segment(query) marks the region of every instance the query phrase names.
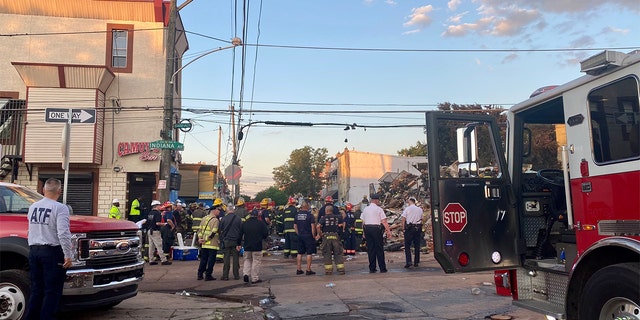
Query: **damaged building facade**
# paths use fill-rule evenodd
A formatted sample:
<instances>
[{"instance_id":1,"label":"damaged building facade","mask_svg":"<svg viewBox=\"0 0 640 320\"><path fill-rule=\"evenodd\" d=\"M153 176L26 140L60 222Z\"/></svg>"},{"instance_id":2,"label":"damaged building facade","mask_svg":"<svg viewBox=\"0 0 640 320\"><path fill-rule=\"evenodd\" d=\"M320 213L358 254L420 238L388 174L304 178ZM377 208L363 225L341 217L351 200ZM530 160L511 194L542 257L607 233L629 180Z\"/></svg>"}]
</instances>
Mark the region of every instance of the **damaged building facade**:
<instances>
[{"instance_id":1,"label":"damaged building facade","mask_svg":"<svg viewBox=\"0 0 640 320\"><path fill-rule=\"evenodd\" d=\"M326 164L325 175L327 183L322 197L331 196L340 204L350 202L357 205L366 197L368 199L370 194L375 193L380 194L381 207L385 210L392 232L393 237L389 239L385 249L393 251L402 250L404 242L404 235L402 230L401 215L407 200L411 195L417 199L417 205L424 210L423 221L424 241L421 248L426 252L432 249L432 233L427 185L428 181L428 167L426 157L410 157L364 152L345 149L342 153L339 153Z\"/></svg>"},{"instance_id":2,"label":"damaged building facade","mask_svg":"<svg viewBox=\"0 0 640 320\"><path fill-rule=\"evenodd\" d=\"M381 184L390 184L399 176L407 177L406 173L416 178L422 175L421 169L428 167L426 157L409 157L349 150L345 148L343 152L339 153L326 164L325 169L326 185L323 191L323 197L331 196L341 203L347 202L356 203L360 202L364 196L368 198L371 193L378 192ZM418 191L425 189L421 179L416 179L416 183L410 186Z\"/></svg>"}]
</instances>

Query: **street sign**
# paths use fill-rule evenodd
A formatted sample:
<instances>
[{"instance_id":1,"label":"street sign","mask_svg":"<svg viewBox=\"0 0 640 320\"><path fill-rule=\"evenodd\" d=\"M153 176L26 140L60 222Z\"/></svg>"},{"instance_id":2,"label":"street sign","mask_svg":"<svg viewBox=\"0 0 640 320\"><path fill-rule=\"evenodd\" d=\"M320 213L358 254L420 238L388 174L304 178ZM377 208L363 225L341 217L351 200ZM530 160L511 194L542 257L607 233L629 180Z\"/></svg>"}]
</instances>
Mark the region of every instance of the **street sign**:
<instances>
[{"instance_id":1,"label":"street sign","mask_svg":"<svg viewBox=\"0 0 640 320\"><path fill-rule=\"evenodd\" d=\"M191 131L192 127L192 124L190 120L188 119L183 119L178 123L174 124L174 128L186 133L187 132Z\"/></svg>"},{"instance_id":2,"label":"street sign","mask_svg":"<svg viewBox=\"0 0 640 320\"><path fill-rule=\"evenodd\" d=\"M444 226L451 232L461 232L466 227L467 223L467 212L465 208L459 203L449 203L444 209L442 213L442 218Z\"/></svg>"},{"instance_id":3,"label":"street sign","mask_svg":"<svg viewBox=\"0 0 640 320\"><path fill-rule=\"evenodd\" d=\"M227 179L227 183L231 185L237 185L239 180L242 175L242 171L240 166L238 165L230 165L232 166L228 166L225 170L225 178Z\"/></svg>"},{"instance_id":4,"label":"street sign","mask_svg":"<svg viewBox=\"0 0 640 320\"><path fill-rule=\"evenodd\" d=\"M80 123L95 124L95 109L73 109L72 123ZM68 121L69 109L55 108L46 108L45 115L45 122L59 122L63 123Z\"/></svg>"},{"instance_id":5,"label":"street sign","mask_svg":"<svg viewBox=\"0 0 640 320\"><path fill-rule=\"evenodd\" d=\"M181 143L177 141L165 140L157 140L159 141L150 142L149 144L149 148L152 149L169 149L181 151L184 150L184 145Z\"/></svg>"}]
</instances>

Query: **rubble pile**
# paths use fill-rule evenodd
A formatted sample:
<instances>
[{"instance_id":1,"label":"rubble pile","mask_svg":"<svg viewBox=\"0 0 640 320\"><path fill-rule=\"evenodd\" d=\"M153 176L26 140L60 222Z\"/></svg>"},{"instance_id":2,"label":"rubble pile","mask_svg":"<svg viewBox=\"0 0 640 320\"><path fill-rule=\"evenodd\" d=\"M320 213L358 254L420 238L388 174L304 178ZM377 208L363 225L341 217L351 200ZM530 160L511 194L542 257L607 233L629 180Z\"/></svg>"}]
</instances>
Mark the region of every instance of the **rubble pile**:
<instances>
[{"instance_id":1,"label":"rubble pile","mask_svg":"<svg viewBox=\"0 0 640 320\"><path fill-rule=\"evenodd\" d=\"M404 238L401 215L404 209L406 201L409 197L414 197L417 201L416 205L422 208L424 212L423 219L423 230L426 243L426 248L430 253L433 249L433 235L431 225L431 211L430 202L427 194L420 187L421 183L423 185L427 178L426 170L419 176L404 171L400 173L390 182L384 181L380 183L380 187L378 193L380 194L381 206L385 211L387 215L387 222L389 223L393 237L387 241L387 246L384 248L389 251L395 251L404 249Z\"/></svg>"}]
</instances>

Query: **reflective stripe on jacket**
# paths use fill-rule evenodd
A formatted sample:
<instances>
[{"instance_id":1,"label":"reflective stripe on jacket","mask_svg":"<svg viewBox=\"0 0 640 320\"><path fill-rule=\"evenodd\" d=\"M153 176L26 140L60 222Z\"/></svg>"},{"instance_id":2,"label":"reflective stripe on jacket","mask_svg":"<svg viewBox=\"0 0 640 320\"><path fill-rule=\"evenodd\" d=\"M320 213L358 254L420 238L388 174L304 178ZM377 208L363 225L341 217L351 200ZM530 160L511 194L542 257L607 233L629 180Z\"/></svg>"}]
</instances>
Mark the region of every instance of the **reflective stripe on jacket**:
<instances>
[{"instance_id":1,"label":"reflective stripe on jacket","mask_svg":"<svg viewBox=\"0 0 640 320\"><path fill-rule=\"evenodd\" d=\"M202 248L219 250L219 239L218 228L219 222L218 218L212 215L202 218L202 223L198 232L198 239L203 239L206 241L202 244ZM211 237L212 233L215 236Z\"/></svg>"}]
</instances>

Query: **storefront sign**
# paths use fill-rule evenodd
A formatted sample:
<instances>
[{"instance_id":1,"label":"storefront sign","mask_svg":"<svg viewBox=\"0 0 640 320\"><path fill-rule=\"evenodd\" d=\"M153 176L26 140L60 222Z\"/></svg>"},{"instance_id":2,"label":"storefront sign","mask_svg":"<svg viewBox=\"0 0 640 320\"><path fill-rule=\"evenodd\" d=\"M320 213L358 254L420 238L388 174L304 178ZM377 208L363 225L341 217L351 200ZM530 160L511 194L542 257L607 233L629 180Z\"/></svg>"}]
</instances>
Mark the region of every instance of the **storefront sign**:
<instances>
[{"instance_id":1,"label":"storefront sign","mask_svg":"<svg viewBox=\"0 0 640 320\"><path fill-rule=\"evenodd\" d=\"M121 157L128 155L135 154L140 154L139 159L143 161L157 161L160 157L160 149L156 149L151 147L149 142L119 142L118 145L118 155Z\"/></svg>"},{"instance_id":2,"label":"storefront sign","mask_svg":"<svg viewBox=\"0 0 640 320\"><path fill-rule=\"evenodd\" d=\"M202 200L213 200L214 198L214 192L199 192L198 198Z\"/></svg>"}]
</instances>

